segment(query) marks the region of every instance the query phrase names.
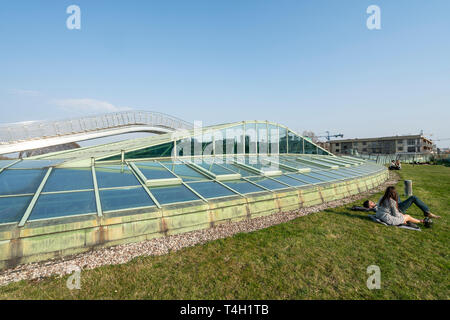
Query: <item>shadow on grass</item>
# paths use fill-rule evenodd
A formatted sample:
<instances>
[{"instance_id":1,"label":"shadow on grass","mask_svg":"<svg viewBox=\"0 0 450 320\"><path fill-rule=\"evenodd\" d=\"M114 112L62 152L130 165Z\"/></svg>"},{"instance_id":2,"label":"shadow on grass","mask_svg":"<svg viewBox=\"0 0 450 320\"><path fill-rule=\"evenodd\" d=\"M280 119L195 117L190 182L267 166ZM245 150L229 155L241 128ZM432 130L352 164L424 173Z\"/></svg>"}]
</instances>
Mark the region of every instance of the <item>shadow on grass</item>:
<instances>
[{"instance_id":1,"label":"shadow on grass","mask_svg":"<svg viewBox=\"0 0 450 320\"><path fill-rule=\"evenodd\" d=\"M333 214L337 214L348 217L353 218L355 218L367 221L368 222L372 222L372 221L369 217L368 218L369 214L374 214L374 212L363 213L352 211L351 212L345 211L334 211L330 209L328 209L324 211L326 212L333 213ZM349 209L348 209L349 211L351 210Z\"/></svg>"}]
</instances>

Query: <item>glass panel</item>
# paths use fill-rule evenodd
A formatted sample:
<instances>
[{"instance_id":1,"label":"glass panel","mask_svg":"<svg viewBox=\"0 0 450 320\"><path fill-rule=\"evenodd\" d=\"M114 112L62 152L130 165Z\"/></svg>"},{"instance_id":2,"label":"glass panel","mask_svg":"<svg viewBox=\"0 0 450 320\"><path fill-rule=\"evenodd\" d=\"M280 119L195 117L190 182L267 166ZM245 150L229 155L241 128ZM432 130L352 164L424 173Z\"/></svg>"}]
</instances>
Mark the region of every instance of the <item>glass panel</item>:
<instances>
[{"instance_id":1,"label":"glass panel","mask_svg":"<svg viewBox=\"0 0 450 320\"><path fill-rule=\"evenodd\" d=\"M161 179L176 178L174 175L160 164L155 162L139 162L135 163L139 169L144 175L147 179Z\"/></svg>"},{"instance_id":2,"label":"glass panel","mask_svg":"<svg viewBox=\"0 0 450 320\"><path fill-rule=\"evenodd\" d=\"M96 167L96 174L98 186L100 188L125 187L123 186L139 186L140 184L134 175L128 167L124 165L116 165L114 166L108 166Z\"/></svg>"},{"instance_id":3,"label":"glass panel","mask_svg":"<svg viewBox=\"0 0 450 320\"><path fill-rule=\"evenodd\" d=\"M269 141L269 153L272 154L278 154L279 152L279 127L275 125L270 124L268 125Z\"/></svg>"},{"instance_id":4,"label":"glass panel","mask_svg":"<svg viewBox=\"0 0 450 320\"><path fill-rule=\"evenodd\" d=\"M18 160L0 160L0 169L5 167Z\"/></svg>"},{"instance_id":5,"label":"glass panel","mask_svg":"<svg viewBox=\"0 0 450 320\"><path fill-rule=\"evenodd\" d=\"M268 189L273 190L289 188L286 186L276 181L263 177L252 177L247 179L258 184Z\"/></svg>"},{"instance_id":6,"label":"glass panel","mask_svg":"<svg viewBox=\"0 0 450 320\"><path fill-rule=\"evenodd\" d=\"M180 140L176 141L176 152L178 156L190 156L192 155L194 151L192 148L191 142L191 138L187 138Z\"/></svg>"},{"instance_id":7,"label":"glass panel","mask_svg":"<svg viewBox=\"0 0 450 320\"><path fill-rule=\"evenodd\" d=\"M307 154L317 154L317 150L318 148L311 142L307 139L305 139L304 142L304 149L305 147L304 153Z\"/></svg>"},{"instance_id":8,"label":"glass panel","mask_svg":"<svg viewBox=\"0 0 450 320\"><path fill-rule=\"evenodd\" d=\"M242 194L265 191L265 190L251 183L244 180L237 180L235 181L224 181L223 183L233 189Z\"/></svg>"},{"instance_id":9,"label":"glass panel","mask_svg":"<svg viewBox=\"0 0 450 320\"><path fill-rule=\"evenodd\" d=\"M316 178L317 178L323 181L328 181L335 180L337 179L326 176L320 174L316 172L311 172L307 173L308 175L313 177Z\"/></svg>"},{"instance_id":10,"label":"glass panel","mask_svg":"<svg viewBox=\"0 0 450 320\"><path fill-rule=\"evenodd\" d=\"M288 142L288 153L294 153L299 154L303 153L303 139L297 135L290 131L289 130L288 137L289 141Z\"/></svg>"},{"instance_id":11,"label":"glass panel","mask_svg":"<svg viewBox=\"0 0 450 320\"><path fill-rule=\"evenodd\" d=\"M234 172L230 171L230 170L216 164L210 164L203 162L202 163L198 163L198 165L207 170L215 174L216 175L221 175L234 174Z\"/></svg>"},{"instance_id":12,"label":"glass panel","mask_svg":"<svg viewBox=\"0 0 450 320\"><path fill-rule=\"evenodd\" d=\"M304 175L305 174L289 174L289 175L302 180L303 181L313 184L317 183L321 183L323 181L319 180L319 179Z\"/></svg>"},{"instance_id":13,"label":"glass panel","mask_svg":"<svg viewBox=\"0 0 450 320\"><path fill-rule=\"evenodd\" d=\"M264 161L262 158L258 157L246 157L245 159L239 159L240 163L243 160L244 164L246 165L262 171L265 172L272 171L276 171L280 170L276 164L272 164L268 161Z\"/></svg>"},{"instance_id":14,"label":"glass panel","mask_svg":"<svg viewBox=\"0 0 450 320\"><path fill-rule=\"evenodd\" d=\"M214 145L216 155L220 155L225 154L226 150L226 144L225 146L226 138L226 134L225 130L216 130L214 133L214 141L215 147Z\"/></svg>"},{"instance_id":15,"label":"glass panel","mask_svg":"<svg viewBox=\"0 0 450 320\"><path fill-rule=\"evenodd\" d=\"M178 185L180 186L162 187L156 187L150 188L150 190L160 204L167 204L179 202L184 202L188 201L199 200L200 198L196 195L184 185Z\"/></svg>"},{"instance_id":16,"label":"glass panel","mask_svg":"<svg viewBox=\"0 0 450 320\"><path fill-rule=\"evenodd\" d=\"M205 155L213 155L213 131L211 130L209 130L203 133L202 142L202 154Z\"/></svg>"},{"instance_id":17,"label":"glass panel","mask_svg":"<svg viewBox=\"0 0 450 320\"><path fill-rule=\"evenodd\" d=\"M245 126L245 152L246 154L250 153L255 154L257 153L257 145L256 136L257 138L256 129L256 124L254 123L246 123Z\"/></svg>"},{"instance_id":18,"label":"glass panel","mask_svg":"<svg viewBox=\"0 0 450 320\"><path fill-rule=\"evenodd\" d=\"M42 180L46 172L46 169L42 169L36 170L37 169L23 170L10 170L8 169L0 173L0 195L24 194L33 193L36 191Z\"/></svg>"},{"instance_id":19,"label":"glass panel","mask_svg":"<svg viewBox=\"0 0 450 320\"><path fill-rule=\"evenodd\" d=\"M351 170L362 173L368 173L374 171L366 167L358 166L360 167L352 167Z\"/></svg>"},{"instance_id":20,"label":"glass panel","mask_svg":"<svg viewBox=\"0 0 450 320\"><path fill-rule=\"evenodd\" d=\"M332 170L327 171L318 172L321 173L334 177L338 179L343 179L351 177L353 177L353 175L346 173L340 170Z\"/></svg>"},{"instance_id":21,"label":"glass panel","mask_svg":"<svg viewBox=\"0 0 450 320\"><path fill-rule=\"evenodd\" d=\"M24 160L15 164L8 169L39 169L48 167L53 166L59 164L63 162L63 160Z\"/></svg>"},{"instance_id":22,"label":"glass panel","mask_svg":"<svg viewBox=\"0 0 450 320\"><path fill-rule=\"evenodd\" d=\"M346 168L340 168L338 172L338 174L341 174L347 176L359 176L359 173L349 170Z\"/></svg>"},{"instance_id":23,"label":"glass panel","mask_svg":"<svg viewBox=\"0 0 450 320\"><path fill-rule=\"evenodd\" d=\"M268 137L267 124L265 123L259 123L257 124L258 138L258 154L260 154L267 155L269 150L268 141Z\"/></svg>"},{"instance_id":24,"label":"glass panel","mask_svg":"<svg viewBox=\"0 0 450 320\"><path fill-rule=\"evenodd\" d=\"M234 143L234 153L237 154L242 154L245 152L244 147L244 127L243 125L239 125L232 128L232 134L230 133L228 129L227 130L227 139L231 139L231 137L233 137Z\"/></svg>"},{"instance_id":25,"label":"glass panel","mask_svg":"<svg viewBox=\"0 0 450 320\"><path fill-rule=\"evenodd\" d=\"M215 137L214 135L215 143L215 155L227 154L231 154L242 153L243 148L242 143L243 125L239 126L236 126L220 130L215 131Z\"/></svg>"},{"instance_id":26,"label":"glass panel","mask_svg":"<svg viewBox=\"0 0 450 320\"><path fill-rule=\"evenodd\" d=\"M315 167L311 166L299 163L299 162L288 161L283 159L280 159L279 162L281 164L285 164L285 165L299 169L309 168L313 168ZM318 166L317 168L319 168Z\"/></svg>"},{"instance_id":27,"label":"glass panel","mask_svg":"<svg viewBox=\"0 0 450 320\"><path fill-rule=\"evenodd\" d=\"M308 184L294 179L288 176L282 175L284 176L272 177L276 180L287 184L291 186L301 186L306 185Z\"/></svg>"},{"instance_id":28,"label":"glass panel","mask_svg":"<svg viewBox=\"0 0 450 320\"><path fill-rule=\"evenodd\" d=\"M205 198L214 198L226 196L237 195L231 191L218 183L210 181L206 182L204 182L190 183L189 186Z\"/></svg>"},{"instance_id":29,"label":"glass panel","mask_svg":"<svg viewBox=\"0 0 450 320\"><path fill-rule=\"evenodd\" d=\"M279 153L287 153L287 142L288 138L287 133L287 129L283 127L280 126L279 129Z\"/></svg>"},{"instance_id":30,"label":"glass panel","mask_svg":"<svg viewBox=\"0 0 450 320\"><path fill-rule=\"evenodd\" d=\"M167 166L168 165L177 164L181 164L183 163L179 160L171 158L172 159L160 159L157 161Z\"/></svg>"},{"instance_id":31,"label":"glass panel","mask_svg":"<svg viewBox=\"0 0 450 320\"><path fill-rule=\"evenodd\" d=\"M299 163L299 164L307 167L308 168L314 169L323 170L323 167L322 167L317 164L311 164L315 162L314 161L313 159L309 158L306 157L305 160L312 161L312 163L305 163L301 162L294 158L292 158L286 161L294 162L295 163Z\"/></svg>"},{"instance_id":32,"label":"glass panel","mask_svg":"<svg viewBox=\"0 0 450 320\"><path fill-rule=\"evenodd\" d=\"M259 175L254 173L239 167L232 164L225 163L220 165L223 166L237 173L241 174L242 177L254 176Z\"/></svg>"},{"instance_id":33,"label":"glass panel","mask_svg":"<svg viewBox=\"0 0 450 320\"><path fill-rule=\"evenodd\" d=\"M83 192L79 192L56 194L44 194L40 195L30 216L29 220L34 220L68 216L91 213L96 213L95 195L93 191L85 191Z\"/></svg>"},{"instance_id":34,"label":"glass panel","mask_svg":"<svg viewBox=\"0 0 450 320\"><path fill-rule=\"evenodd\" d=\"M54 169L51 173L49 177L43 190L43 192L64 191L73 190L94 189L91 168L80 168L78 169Z\"/></svg>"},{"instance_id":35,"label":"glass panel","mask_svg":"<svg viewBox=\"0 0 450 320\"><path fill-rule=\"evenodd\" d=\"M125 189L105 190L101 190L100 193L102 208L105 211L125 209L144 207L155 206L155 204L144 189L141 187L136 188Z\"/></svg>"},{"instance_id":36,"label":"glass panel","mask_svg":"<svg viewBox=\"0 0 450 320\"><path fill-rule=\"evenodd\" d=\"M164 164L177 175L184 181L195 181L206 180L210 180L209 178L203 175L184 164L174 164L170 165L168 164Z\"/></svg>"},{"instance_id":37,"label":"glass panel","mask_svg":"<svg viewBox=\"0 0 450 320\"><path fill-rule=\"evenodd\" d=\"M318 154L321 155L329 155L329 151L328 153L327 151L320 148L318 148Z\"/></svg>"},{"instance_id":38,"label":"glass panel","mask_svg":"<svg viewBox=\"0 0 450 320\"><path fill-rule=\"evenodd\" d=\"M172 155L173 148L174 146L173 142L168 142L170 143L167 143L150 147L134 151L126 152L125 154L125 158L128 159L151 158L158 157L168 157Z\"/></svg>"},{"instance_id":39,"label":"glass panel","mask_svg":"<svg viewBox=\"0 0 450 320\"><path fill-rule=\"evenodd\" d=\"M0 198L0 224L3 223L19 222L26 210L33 196L22 196L20 197L14 197Z\"/></svg>"},{"instance_id":40,"label":"glass panel","mask_svg":"<svg viewBox=\"0 0 450 320\"><path fill-rule=\"evenodd\" d=\"M201 139L202 141L202 136L200 135L191 138L191 155L196 155L201 156L202 154L202 144Z\"/></svg>"}]
</instances>

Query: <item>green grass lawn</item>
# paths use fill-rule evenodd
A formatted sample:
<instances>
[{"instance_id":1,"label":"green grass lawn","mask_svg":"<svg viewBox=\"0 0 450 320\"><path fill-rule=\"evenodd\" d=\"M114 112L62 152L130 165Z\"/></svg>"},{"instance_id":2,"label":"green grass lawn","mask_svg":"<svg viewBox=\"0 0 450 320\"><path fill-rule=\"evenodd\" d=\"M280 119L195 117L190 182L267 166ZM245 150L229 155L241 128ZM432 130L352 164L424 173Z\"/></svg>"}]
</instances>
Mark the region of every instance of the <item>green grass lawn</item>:
<instances>
[{"instance_id":1,"label":"green grass lawn","mask_svg":"<svg viewBox=\"0 0 450 320\"><path fill-rule=\"evenodd\" d=\"M259 231L239 234L232 237L189 248L163 256L138 258L124 265L107 266L81 272L81 290L69 290L66 286L67 277L55 277L40 281L24 281L0 287L0 298L5 299L213 299L449 299L449 252L450 168L443 166L420 166L404 165L400 174L403 179L413 179L414 193L430 206L432 212L443 217L436 221L432 229L424 229L420 232L385 226L370 221L364 213L347 210L352 205L320 212ZM381 290L369 290L366 286L366 267L374 264L381 268ZM411 208L407 213L419 218L423 216L417 208ZM396 187L403 194L403 180ZM370 197L375 201L380 198L380 193Z\"/></svg>"}]
</instances>

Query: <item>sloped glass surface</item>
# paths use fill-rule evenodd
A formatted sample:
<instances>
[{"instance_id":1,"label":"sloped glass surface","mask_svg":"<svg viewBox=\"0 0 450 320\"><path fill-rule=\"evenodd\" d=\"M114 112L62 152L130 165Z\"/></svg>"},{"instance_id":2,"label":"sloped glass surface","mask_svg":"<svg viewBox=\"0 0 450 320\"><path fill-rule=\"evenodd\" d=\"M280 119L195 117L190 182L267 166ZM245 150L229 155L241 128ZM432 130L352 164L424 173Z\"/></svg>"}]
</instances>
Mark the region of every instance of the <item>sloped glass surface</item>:
<instances>
[{"instance_id":1,"label":"sloped glass surface","mask_svg":"<svg viewBox=\"0 0 450 320\"><path fill-rule=\"evenodd\" d=\"M203 163L197 163L198 165L207 170L211 172L216 175L221 175L234 174L234 172L230 171L230 170L216 164L209 164L205 162L201 162Z\"/></svg>"},{"instance_id":2,"label":"sloped glass surface","mask_svg":"<svg viewBox=\"0 0 450 320\"><path fill-rule=\"evenodd\" d=\"M327 176L321 174L317 172L308 172L307 175L308 175L321 180L324 181L329 181L336 180L336 178L334 178Z\"/></svg>"},{"instance_id":3,"label":"sloped glass surface","mask_svg":"<svg viewBox=\"0 0 450 320\"><path fill-rule=\"evenodd\" d=\"M273 190L275 190L289 188L289 187L278 182L267 178L261 177L250 177L249 180L268 189Z\"/></svg>"},{"instance_id":4,"label":"sloped glass surface","mask_svg":"<svg viewBox=\"0 0 450 320\"><path fill-rule=\"evenodd\" d=\"M127 186L140 186L140 183L128 167L124 165L113 165L111 166L101 166L95 168L98 186L100 188L126 187Z\"/></svg>"},{"instance_id":5,"label":"sloped glass surface","mask_svg":"<svg viewBox=\"0 0 450 320\"><path fill-rule=\"evenodd\" d=\"M177 178L171 172L158 163L154 163L148 162L144 163L142 162L138 162L140 163L135 163L139 169L144 175L148 180L157 179L166 179Z\"/></svg>"},{"instance_id":6,"label":"sloped glass surface","mask_svg":"<svg viewBox=\"0 0 450 320\"><path fill-rule=\"evenodd\" d=\"M282 158L280 158L279 161L280 164L282 164L295 168L299 169L312 168L312 166L310 166L296 162L288 161Z\"/></svg>"},{"instance_id":7,"label":"sloped glass surface","mask_svg":"<svg viewBox=\"0 0 450 320\"><path fill-rule=\"evenodd\" d=\"M134 208L155 206L155 204L145 190L141 187L133 187L128 189L120 189L100 190L100 197L103 211L107 211L125 209L129 209Z\"/></svg>"},{"instance_id":8,"label":"sloped glass surface","mask_svg":"<svg viewBox=\"0 0 450 320\"><path fill-rule=\"evenodd\" d=\"M282 176L273 177L275 180L288 184L288 185L297 187L298 186L303 186L308 184L297 180L285 175L284 175Z\"/></svg>"},{"instance_id":9,"label":"sloped glass surface","mask_svg":"<svg viewBox=\"0 0 450 320\"><path fill-rule=\"evenodd\" d=\"M333 177L337 179L344 179L349 178L354 176L345 173L340 170L329 170L327 171L323 171L319 172L319 173Z\"/></svg>"},{"instance_id":10,"label":"sloped glass surface","mask_svg":"<svg viewBox=\"0 0 450 320\"><path fill-rule=\"evenodd\" d=\"M0 173L0 195L6 195L23 194L34 193L37 189L41 182L46 172L46 169L15 170L10 170L8 169Z\"/></svg>"},{"instance_id":11,"label":"sloped glass surface","mask_svg":"<svg viewBox=\"0 0 450 320\"><path fill-rule=\"evenodd\" d=\"M200 198L196 195L184 185L177 185L179 186L161 187L155 187L149 188L151 192L160 204L167 204L181 202L191 201L196 200L200 200Z\"/></svg>"},{"instance_id":12,"label":"sloped glass surface","mask_svg":"<svg viewBox=\"0 0 450 320\"><path fill-rule=\"evenodd\" d=\"M96 214L95 195L93 191L82 191L84 192L79 192L55 194L44 194L40 195L33 210L28 220L32 221L33 220L45 219L59 217L64 217L89 213Z\"/></svg>"},{"instance_id":13,"label":"sloped glass surface","mask_svg":"<svg viewBox=\"0 0 450 320\"><path fill-rule=\"evenodd\" d=\"M353 171L350 170L346 168L340 168L337 173L343 175L348 176L355 177L360 175L360 173Z\"/></svg>"},{"instance_id":14,"label":"sloped glass surface","mask_svg":"<svg viewBox=\"0 0 450 320\"><path fill-rule=\"evenodd\" d=\"M235 165L226 163L224 163L220 165L234 172L241 174L242 177L246 177L253 176L257 175L257 174L244 169Z\"/></svg>"},{"instance_id":15,"label":"sloped glass surface","mask_svg":"<svg viewBox=\"0 0 450 320\"><path fill-rule=\"evenodd\" d=\"M304 139L304 153L307 154L317 154L318 152L318 147L313 144L313 143L306 139Z\"/></svg>"},{"instance_id":16,"label":"sloped glass surface","mask_svg":"<svg viewBox=\"0 0 450 320\"><path fill-rule=\"evenodd\" d=\"M92 189L94 188L91 168L80 168L78 169L53 169L44 187L43 192L65 191L74 190Z\"/></svg>"},{"instance_id":17,"label":"sloped glass surface","mask_svg":"<svg viewBox=\"0 0 450 320\"><path fill-rule=\"evenodd\" d=\"M308 183L312 184L321 183L322 181L316 178L308 176L304 174L289 174L289 176L292 176Z\"/></svg>"},{"instance_id":18,"label":"sloped glass surface","mask_svg":"<svg viewBox=\"0 0 450 320\"><path fill-rule=\"evenodd\" d=\"M182 180L188 182L188 181L192 181L211 180L206 176L205 176L193 169L183 164L176 164L170 165L166 164L166 166L182 179Z\"/></svg>"},{"instance_id":19,"label":"sloped glass surface","mask_svg":"<svg viewBox=\"0 0 450 320\"><path fill-rule=\"evenodd\" d=\"M54 166L63 162L63 160L23 160L19 162L10 167L10 169L39 169L46 168L52 166Z\"/></svg>"},{"instance_id":20,"label":"sloped glass surface","mask_svg":"<svg viewBox=\"0 0 450 320\"><path fill-rule=\"evenodd\" d=\"M271 124L268 124L269 147L269 153L272 154L278 154L279 152L279 127L275 125Z\"/></svg>"},{"instance_id":21,"label":"sloped glass surface","mask_svg":"<svg viewBox=\"0 0 450 320\"><path fill-rule=\"evenodd\" d=\"M19 197L12 197L0 198L0 224L6 223L19 222L26 210L33 196L21 196Z\"/></svg>"},{"instance_id":22,"label":"sloped glass surface","mask_svg":"<svg viewBox=\"0 0 450 320\"><path fill-rule=\"evenodd\" d=\"M5 167L11 164L17 160L0 160L0 169Z\"/></svg>"},{"instance_id":23,"label":"sloped glass surface","mask_svg":"<svg viewBox=\"0 0 450 320\"><path fill-rule=\"evenodd\" d=\"M289 131L288 136L288 153L295 153L299 154L303 153L303 139L299 136L293 132Z\"/></svg>"},{"instance_id":24,"label":"sloped glass surface","mask_svg":"<svg viewBox=\"0 0 450 320\"><path fill-rule=\"evenodd\" d=\"M190 183L189 186L205 198L214 198L226 196L236 195L237 194L233 192L216 182L209 181L207 182L202 182Z\"/></svg>"},{"instance_id":25,"label":"sloped glass surface","mask_svg":"<svg viewBox=\"0 0 450 320\"><path fill-rule=\"evenodd\" d=\"M265 191L265 190L247 181L243 180L237 180L233 181L228 181L222 182L226 185L233 189L242 194Z\"/></svg>"},{"instance_id":26,"label":"sloped glass surface","mask_svg":"<svg viewBox=\"0 0 450 320\"><path fill-rule=\"evenodd\" d=\"M161 157L170 157L172 154L174 146L174 142L169 142L167 143L150 147L143 149L138 150L125 153L125 158L128 159L150 158ZM104 160L117 160L112 157L110 158ZM119 158L120 160L120 155Z\"/></svg>"},{"instance_id":27,"label":"sloped glass surface","mask_svg":"<svg viewBox=\"0 0 450 320\"><path fill-rule=\"evenodd\" d=\"M288 150L287 151L288 134L288 130L285 128L280 126L279 129L279 153L282 154L286 154Z\"/></svg>"}]
</instances>

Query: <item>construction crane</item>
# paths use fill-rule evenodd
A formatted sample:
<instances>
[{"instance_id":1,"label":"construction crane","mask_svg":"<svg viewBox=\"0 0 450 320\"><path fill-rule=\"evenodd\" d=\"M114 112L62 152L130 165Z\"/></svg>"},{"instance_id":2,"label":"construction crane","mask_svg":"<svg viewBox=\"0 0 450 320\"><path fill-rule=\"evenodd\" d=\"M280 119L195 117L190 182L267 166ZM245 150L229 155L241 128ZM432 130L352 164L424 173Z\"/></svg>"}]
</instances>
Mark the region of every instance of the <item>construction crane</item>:
<instances>
[{"instance_id":1,"label":"construction crane","mask_svg":"<svg viewBox=\"0 0 450 320\"><path fill-rule=\"evenodd\" d=\"M325 131L326 135L322 136L318 136L317 138L326 138L328 142L329 141L331 140L331 137L337 137L335 138L339 137L343 138L345 136L342 134L335 134L331 135L329 131Z\"/></svg>"}]
</instances>

